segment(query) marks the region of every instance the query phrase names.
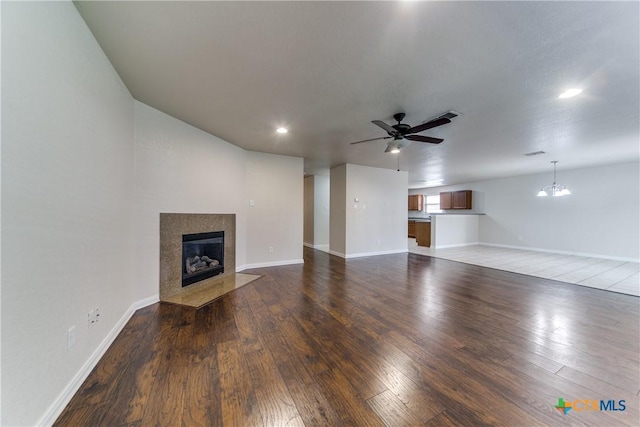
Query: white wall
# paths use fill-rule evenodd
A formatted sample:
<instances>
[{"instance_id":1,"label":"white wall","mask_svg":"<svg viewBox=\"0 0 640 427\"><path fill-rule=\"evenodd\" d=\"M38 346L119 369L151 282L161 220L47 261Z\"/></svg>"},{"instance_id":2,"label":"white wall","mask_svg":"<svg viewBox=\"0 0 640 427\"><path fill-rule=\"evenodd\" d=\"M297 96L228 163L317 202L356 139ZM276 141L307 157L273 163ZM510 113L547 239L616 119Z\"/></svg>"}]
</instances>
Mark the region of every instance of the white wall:
<instances>
[{"instance_id":1,"label":"white wall","mask_svg":"<svg viewBox=\"0 0 640 427\"><path fill-rule=\"evenodd\" d=\"M408 173L391 170L348 164L331 170L331 249L335 254L349 258L353 257L407 251L407 218L406 213ZM338 246L333 243L334 234L341 233L340 225L334 231L334 212L337 220L344 209L345 215L345 245L344 252L337 250ZM337 194L334 201L334 187L339 191L344 181L345 191ZM343 205L334 207L334 203ZM342 179L343 171L346 179ZM337 180L334 186L334 176Z\"/></svg>"},{"instance_id":2,"label":"white wall","mask_svg":"<svg viewBox=\"0 0 640 427\"><path fill-rule=\"evenodd\" d=\"M171 213L236 213L236 266L246 265L246 211L244 199L246 151L135 100L135 237L137 257L144 257L154 261L150 268L135 268L136 301L159 293L159 216L160 212Z\"/></svg>"},{"instance_id":3,"label":"white wall","mask_svg":"<svg viewBox=\"0 0 640 427\"><path fill-rule=\"evenodd\" d=\"M134 302L153 299L158 293L159 212L236 213L237 265L272 265L302 261L302 158L250 153L133 100L71 2L2 2L2 183L2 250L3 254L1 319L2 397L1 425L32 425L53 420L131 312ZM87 312L98 306L102 320L90 330L87 325ZM67 329L75 325L76 345L67 352ZM152 259L149 268L140 268L140 258ZM256 208L248 214L248 197L255 199Z\"/></svg>"},{"instance_id":4,"label":"white wall","mask_svg":"<svg viewBox=\"0 0 640 427\"><path fill-rule=\"evenodd\" d=\"M2 275L0 274L0 425L2 422L2 386L1 388L2 380L2 354L1 350L2 336L2 303L1 305L2 297ZM2 199L0 196L0 272L2 271L2 259L1 252L2 244L1 246L2 234L2 218L1 214L2 210ZM2 132L0 132L0 189L2 186L2 182L1 178L2 174L2 154L1 156L2 148ZM2 52L1 34L0 37L0 70L2 70ZM0 28L1 30L2 12L2 2L0 2ZM2 116L2 107L3 102L0 102L0 119ZM0 99L2 99L2 86L0 83Z\"/></svg>"},{"instance_id":5,"label":"white wall","mask_svg":"<svg viewBox=\"0 0 640 427\"><path fill-rule=\"evenodd\" d=\"M327 251L329 244L330 201L330 179L328 175L329 171L327 169L327 175L314 175L314 247Z\"/></svg>"},{"instance_id":6,"label":"white wall","mask_svg":"<svg viewBox=\"0 0 640 427\"><path fill-rule=\"evenodd\" d=\"M132 304L132 292L133 100L71 2L2 2L2 249L2 425L35 425ZM102 311L101 322L89 331L86 312L98 305ZM67 328L76 325L76 345L67 352Z\"/></svg>"},{"instance_id":7,"label":"white wall","mask_svg":"<svg viewBox=\"0 0 640 427\"><path fill-rule=\"evenodd\" d=\"M236 271L254 266L277 265L302 261L303 223L303 167L301 158L249 152L141 103L135 101L136 195L136 254L146 254L152 259L159 260L159 212L186 213L236 213ZM143 299L158 293L159 268L135 270L136 298ZM250 199L254 201L254 207L249 206Z\"/></svg>"},{"instance_id":8,"label":"white wall","mask_svg":"<svg viewBox=\"0 0 640 427\"><path fill-rule=\"evenodd\" d=\"M547 173L484 181L445 187L411 190L410 193L438 194L442 190L473 189L473 211L487 213L480 217L479 239L481 243L519 247L632 260L640 259L640 166L638 162L611 165L571 170L563 170L560 162L558 170L558 182L568 187L573 192L571 196L557 198L551 197L541 198L535 196L540 188L551 183L553 179L552 167Z\"/></svg>"},{"instance_id":9,"label":"white wall","mask_svg":"<svg viewBox=\"0 0 640 427\"><path fill-rule=\"evenodd\" d=\"M276 155L247 151L245 202L248 207L247 222L246 268L267 265L278 265L303 262L302 250L303 236L303 158ZM269 248L274 248L271 253ZM250 206L252 200L254 206Z\"/></svg>"}]
</instances>

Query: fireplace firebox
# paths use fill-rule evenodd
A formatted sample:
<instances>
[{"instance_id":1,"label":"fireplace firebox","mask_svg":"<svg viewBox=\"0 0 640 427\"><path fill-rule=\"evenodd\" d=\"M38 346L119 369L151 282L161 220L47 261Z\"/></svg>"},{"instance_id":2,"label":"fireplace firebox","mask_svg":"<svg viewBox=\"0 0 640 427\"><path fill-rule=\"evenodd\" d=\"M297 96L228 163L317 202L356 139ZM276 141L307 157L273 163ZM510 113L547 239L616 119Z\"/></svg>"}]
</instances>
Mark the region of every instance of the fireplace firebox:
<instances>
[{"instance_id":1,"label":"fireplace firebox","mask_svg":"<svg viewBox=\"0 0 640 427\"><path fill-rule=\"evenodd\" d=\"M187 234L182 236L182 288L200 281L224 273L224 231L216 231L207 233Z\"/></svg>"}]
</instances>

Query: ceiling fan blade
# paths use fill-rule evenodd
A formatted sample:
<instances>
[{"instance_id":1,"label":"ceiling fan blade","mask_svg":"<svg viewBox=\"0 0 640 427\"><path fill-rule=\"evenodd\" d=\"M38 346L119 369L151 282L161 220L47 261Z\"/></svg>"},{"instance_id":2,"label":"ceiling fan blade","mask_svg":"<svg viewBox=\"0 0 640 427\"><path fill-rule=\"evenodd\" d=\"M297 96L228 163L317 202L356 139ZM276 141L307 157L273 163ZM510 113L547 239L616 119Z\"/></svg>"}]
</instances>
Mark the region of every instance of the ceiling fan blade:
<instances>
[{"instance_id":1,"label":"ceiling fan blade","mask_svg":"<svg viewBox=\"0 0 640 427\"><path fill-rule=\"evenodd\" d=\"M425 130L429 129L446 124L451 122L451 120L447 118L438 118L440 119L433 120L414 127L410 129L407 133L408 134L412 134L421 132Z\"/></svg>"},{"instance_id":2,"label":"ceiling fan blade","mask_svg":"<svg viewBox=\"0 0 640 427\"><path fill-rule=\"evenodd\" d=\"M438 144L444 141L443 139L419 135L406 135L405 138L406 139L413 141L423 142L427 143Z\"/></svg>"},{"instance_id":3,"label":"ceiling fan blade","mask_svg":"<svg viewBox=\"0 0 640 427\"><path fill-rule=\"evenodd\" d=\"M369 139L359 141L350 143L351 145L356 144L367 142L384 139L389 139L392 137L388 136L386 137L381 137Z\"/></svg>"},{"instance_id":4,"label":"ceiling fan blade","mask_svg":"<svg viewBox=\"0 0 640 427\"><path fill-rule=\"evenodd\" d=\"M373 123L385 130L385 131L391 135L395 135L399 134L399 132L391 126L382 121L378 120L375 120L371 122Z\"/></svg>"}]
</instances>

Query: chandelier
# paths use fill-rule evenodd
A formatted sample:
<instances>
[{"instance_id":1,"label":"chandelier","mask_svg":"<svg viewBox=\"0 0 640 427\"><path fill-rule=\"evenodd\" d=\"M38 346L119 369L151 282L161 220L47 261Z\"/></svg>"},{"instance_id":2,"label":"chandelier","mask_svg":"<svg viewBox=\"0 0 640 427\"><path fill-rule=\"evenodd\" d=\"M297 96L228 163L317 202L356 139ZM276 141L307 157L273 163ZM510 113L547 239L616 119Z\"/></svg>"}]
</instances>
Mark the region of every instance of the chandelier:
<instances>
[{"instance_id":1,"label":"chandelier","mask_svg":"<svg viewBox=\"0 0 640 427\"><path fill-rule=\"evenodd\" d=\"M552 185L544 186L546 187L541 188L537 195L539 197L545 197L550 194L555 197L570 195L572 193L565 187L567 186L557 184L556 179L556 164L559 162L554 160L550 162L554 165L554 176Z\"/></svg>"}]
</instances>

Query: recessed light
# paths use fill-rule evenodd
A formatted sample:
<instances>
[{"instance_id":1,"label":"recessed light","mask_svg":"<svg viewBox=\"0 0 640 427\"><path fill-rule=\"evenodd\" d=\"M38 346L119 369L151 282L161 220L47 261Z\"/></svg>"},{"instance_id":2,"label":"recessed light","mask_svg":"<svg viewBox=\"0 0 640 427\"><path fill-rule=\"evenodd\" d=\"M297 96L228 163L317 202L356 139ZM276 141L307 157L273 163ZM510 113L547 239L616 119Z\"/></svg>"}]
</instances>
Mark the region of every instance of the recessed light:
<instances>
[{"instance_id":1,"label":"recessed light","mask_svg":"<svg viewBox=\"0 0 640 427\"><path fill-rule=\"evenodd\" d=\"M573 97L581 93L582 93L582 89L578 88L571 88L573 89L569 89L559 95L559 98L562 99Z\"/></svg>"},{"instance_id":2,"label":"recessed light","mask_svg":"<svg viewBox=\"0 0 640 427\"><path fill-rule=\"evenodd\" d=\"M286 134L288 131L289 130L283 127L280 127L276 129L276 132L282 134Z\"/></svg>"}]
</instances>

